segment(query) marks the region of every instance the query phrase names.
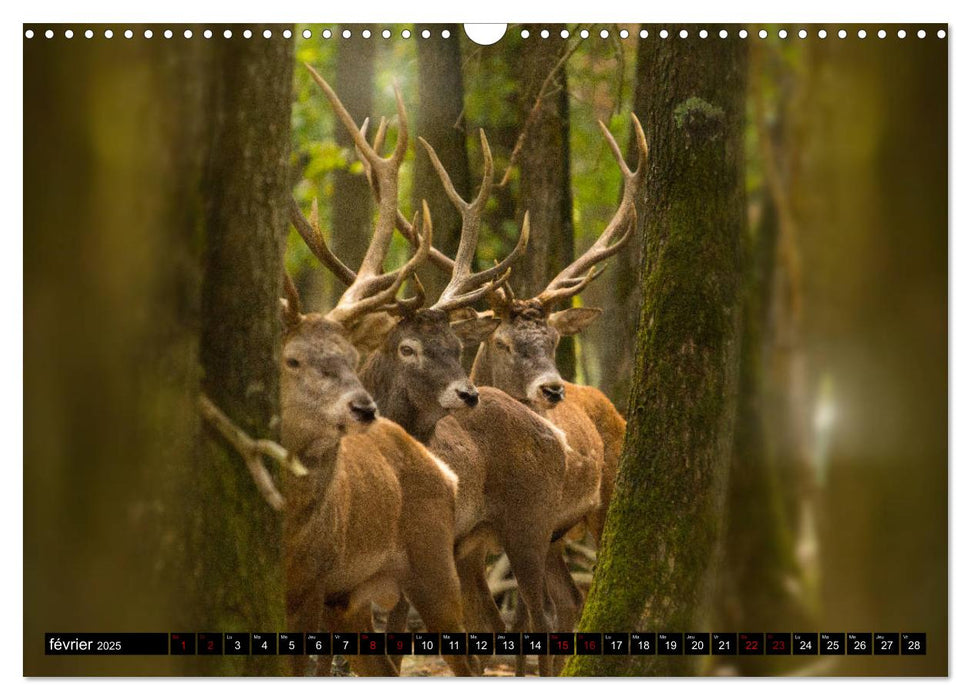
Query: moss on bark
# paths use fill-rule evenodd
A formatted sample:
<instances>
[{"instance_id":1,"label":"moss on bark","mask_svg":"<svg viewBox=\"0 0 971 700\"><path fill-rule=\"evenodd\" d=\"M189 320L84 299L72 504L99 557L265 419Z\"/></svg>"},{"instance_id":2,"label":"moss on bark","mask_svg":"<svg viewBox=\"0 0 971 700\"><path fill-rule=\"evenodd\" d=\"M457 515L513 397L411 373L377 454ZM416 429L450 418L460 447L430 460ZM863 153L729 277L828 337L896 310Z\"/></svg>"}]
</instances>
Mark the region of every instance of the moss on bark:
<instances>
[{"instance_id":1,"label":"moss on bark","mask_svg":"<svg viewBox=\"0 0 971 700\"><path fill-rule=\"evenodd\" d=\"M279 418L279 302L282 286L288 188L289 127L293 62L291 41L258 44L241 39L226 44L216 57L216 88L210 158L204 184L206 247L202 293L201 359L204 391L231 418L252 436L277 439ZM284 608L282 553L282 517L267 506L251 481L240 457L220 440L208 440L195 485L196 510L189 513L192 565L196 574L194 622L197 629L269 631L283 630ZM270 674L283 672L282 656L226 657L216 673ZM214 666L208 663L204 672L213 673Z\"/></svg>"},{"instance_id":2,"label":"moss on bark","mask_svg":"<svg viewBox=\"0 0 971 700\"><path fill-rule=\"evenodd\" d=\"M640 78L654 86L644 116L652 154L639 235L643 253L642 307L636 343L636 360L629 402L629 424L616 490L608 515L598 567L579 629L593 631L655 630L682 631L704 628L710 605L713 566L724 509L736 400L744 200L742 135L747 56L744 41L655 41L647 51ZM569 675L626 675L689 674L695 670L694 656L578 656L571 659L564 672Z\"/></svg>"}]
</instances>

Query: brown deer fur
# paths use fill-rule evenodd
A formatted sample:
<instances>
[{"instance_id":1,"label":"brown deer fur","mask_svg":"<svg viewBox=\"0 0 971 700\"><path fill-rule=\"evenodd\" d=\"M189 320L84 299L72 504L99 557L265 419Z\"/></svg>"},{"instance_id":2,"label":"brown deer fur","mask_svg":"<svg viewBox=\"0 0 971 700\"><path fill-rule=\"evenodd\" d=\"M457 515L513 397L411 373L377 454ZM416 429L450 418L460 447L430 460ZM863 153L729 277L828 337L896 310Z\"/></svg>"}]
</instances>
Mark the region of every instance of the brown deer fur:
<instances>
[{"instance_id":1,"label":"brown deer fur","mask_svg":"<svg viewBox=\"0 0 971 700\"><path fill-rule=\"evenodd\" d=\"M288 630L363 631L371 630L371 602L390 608L403 592L420 613L431 631L464 631L459 583L453 555L457 477L444 464L393 422L375 417L373 402L356 377L357 354L344 335L343 327L316 314L287 318L281 373L282 434L284 447L296 453L311 473L304 478L290 477L285 484L286 508L284 527ZM398 672L387 656L353 656L351 666L359 675L389 675ZM445 658L456 675L472 675L468 657L450 656ZM329 676L331 657L320 657L317 672ZM293 673L301 674L306 657L293 657Z\"/></svg>"},{"instance_id":2,"label":"brown deer fur","mask_svg":"<svg viewBox=\"0 0 971 700\"><path fill-rule=\"evenodd\" d=\"M461 581L467 629L498 632L506 629L485 580L484 559L491 546L498 544L508 555L524 605L524 615L517 627L522 630L553 631L557 613L545 590L550 542L577 522L563 517L562 493L568 472L566 443L561 433L550 423L499 390L487 388L480 392L471 385L459 361L461 344L443 312L424 310L400 321L361 369L360 376L386 417L412 429L459 477L456 513L456 557ZM495 327L497 321L472 327L466 322L459 322L467 344L476 344ZM389 620L389 630L401 629L404 610L400 607ZM454 401L449 392L475 392L476 402ZM547 657L540 660L542 674L550 673L551 663ZM402 355L402 347L409 347L410 354Z\"/></svg>"}]
</instances>

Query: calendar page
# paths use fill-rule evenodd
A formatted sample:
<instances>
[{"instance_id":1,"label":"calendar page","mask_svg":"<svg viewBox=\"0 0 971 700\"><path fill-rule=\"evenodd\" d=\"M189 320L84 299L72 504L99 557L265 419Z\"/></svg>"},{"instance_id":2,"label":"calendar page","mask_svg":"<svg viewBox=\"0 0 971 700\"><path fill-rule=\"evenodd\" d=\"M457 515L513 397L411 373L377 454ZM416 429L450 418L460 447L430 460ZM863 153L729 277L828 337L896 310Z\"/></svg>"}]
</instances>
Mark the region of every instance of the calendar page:
<instances>
[{"instance_id":1,"label":"calendar page","mask_svg":"<svg viewBox=\"0 0 971 700\"><path fill-rule=\"evenodd\" d=\"M948 328L949 26L945 24L23 24L23 674L27 676L697 676L948 676Z\"/></svg>"}]
</instances>

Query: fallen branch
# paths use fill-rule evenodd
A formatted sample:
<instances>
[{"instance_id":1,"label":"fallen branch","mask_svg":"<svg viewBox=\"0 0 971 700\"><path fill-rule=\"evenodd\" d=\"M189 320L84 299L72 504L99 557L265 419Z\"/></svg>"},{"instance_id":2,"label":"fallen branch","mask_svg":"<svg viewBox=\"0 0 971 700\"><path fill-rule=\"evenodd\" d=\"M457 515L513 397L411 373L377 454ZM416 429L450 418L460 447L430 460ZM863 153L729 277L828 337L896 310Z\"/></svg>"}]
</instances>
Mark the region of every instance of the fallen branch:
<instances>
[{"instance_id":1,"label":"fallen branch","mask_svg":"<svg viewBox=\"0 0 971 700\"><path fill-rule=\"evenodd\" d=\"M511 569L509 560L504 552L495 563L488 575L488 583L490 587L496 586L507 577Z\"/></svg>"},{"instance_id":2,"label":"fallen branch","mask_svg":"<svg viewBox=\"0 0 971 700\"><path fill-rule=\"evenodd\" d=\"M565 545L567 550L580 555L587 559L592 563L597 562L597 551L576 541L566 540Z\"/></svg>"},{"instance_id":3,"label":"fallen branch","mask_svg":"<svg viewBox=\"0 0 971 700\"><path fill-rule=\"evenodd\" d=\"M269 472L264 465L262 457L268 457L298 476L305 476L308 472L298 459L276 442L264 439L253 440L227 416L204 394L200 394L198 401L200 411L204 419L218 431L233 447L244 460L259 491L270 507L277 511L281 511L285 504L284 498L277 489Z\"/></svg>"}]
</instances>

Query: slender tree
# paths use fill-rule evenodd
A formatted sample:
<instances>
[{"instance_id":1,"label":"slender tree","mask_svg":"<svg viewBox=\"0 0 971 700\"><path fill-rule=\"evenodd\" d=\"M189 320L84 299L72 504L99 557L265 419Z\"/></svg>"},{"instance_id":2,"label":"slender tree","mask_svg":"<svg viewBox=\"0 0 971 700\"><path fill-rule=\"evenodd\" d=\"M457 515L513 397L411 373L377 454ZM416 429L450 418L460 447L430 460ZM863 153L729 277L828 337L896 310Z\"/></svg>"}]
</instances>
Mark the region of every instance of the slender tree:
<instances>
[{"instance_id":1,"label":"slender tree","mask_svg":"<svg viewBox=\"0 0 971 700\"><path fill-rule=\"evenodd\" d=\"M793 288L796 241L788 193L792 182L789 153L794 149L795 132L786 116L794 99L791 80L781 80L771 48L760 46L751 49L749 101L758 151L749 172L761 176L762 186L749 197L757 205L757 222L746 239L739 391L718 602L720 629L815 629L817 625L810 612L815 608L805 558L796 558L800 519L813 501L804 492L793 502L792 497L797 491L790 479L801 471L792 467L798 450L793 431L780 426L796 427L791 406L806 400L790 378L778 385L776 372L781 349L791 359L802 355L799 336L791 331L800 322L797 290ZM724 660L745 675L774 675L808 662L806 657L773 656L753 663L754 657L743 656ZM774 101L770 123L766 105Z\"/></svg>"},{"instance_id":2,"label":"slender tree","mask_svg":"<svg viewBox=\"0 0 971 700\"><path fill-rule=\"evenodd\" d=\"M789 526L777 465L771 458L766 431L766 402L765 397L766 349L775 254L778 237L778 224L772 199L764 197L759 225L746 242L743 287L743 323L741 331L738 399L725 520L717 612L720 628L740 630L795 629L815 629L807 613L808 603L795 551L795 534ZM741 656L730 661L743 675L773 675L806 662L806 658L778 656L767 658Z\"/></svg>"},{"instance_id":3,"label":"slender tree","mask_svg":"<svg viewBox=\"0 0 971 700\"><path fill-rule=\"evenodd\" d=\"M741 283L741 249L745 223L743 176L743 133L747 54L744 41L707 41L652 42L641 67L641 79L653 86L644 111L651 154L645 209L638 235L644 261L641 310L630 399L627 437L614 496L609 510L598 565L579 628L583 630L665 629L674 630L704 629L710 612L717 546L725 505L736 405ZM574 656L564 672L573 675L689 674L695 670L694 656L653 656Z\"/></svg>"},{"instance_id":4,"label":"slender tree","mask_svg":"<svg viewBox=\"0 0 971 700\"><path fill-rule=\"evenodd\" d=\"M467 199L469 187L469 163L466 146L463 85L460 42L462 31L460 25L418 25L414 28L417 35L428 28L432 37L417 43L418 67L418 106L416 122L416 133L432 145L449 174L459 194ZM461 224L461 217L449 200L443 189L426 152L419 147L415 153L413 196L413 211L421 211L421 200L427 201L435 228L436 246L454 256L457 249ZM421 272L430 298L436 298L449 279L432 264L426 264ZM449 30L448 38L442 37L442 29Z\"/></svg>"},{"instance_id":5,"label":"slender tree","mask_svg":"<svg viewBox=\"0 0 971 700\"><path fill-rule=\"evenodd\" d=\"M531 224L530 253L517 268L514 274L514 287L518 295L528 296L538 293L555 274L572 262L574 253L573 209L570 173L569 119L569 99L564 61L570 46L552 27L549 39L541 39L540 32L545 28L540 25L526 25L531 36L519 45L520 100L523 118L519 168L521 188L518 219L528 210ZM572 337L564 337L557 348L557 365L564 379L571 382L575 376L575 350Z\"/></svg>"},{"instance_id":6,"label":"slender tree","mask_svg":"<svg viewBox=\"0 0 971 700\"><path fill-rule=\"evenodd\" d=\"M368 243L372 222L372 195L364 174L351 168L357 161L351 138L339 124L335 124L333 138L346 154L347 167L334 172L331 223L331 247L341 260L355 267L362 260ZM338 44L334 87L349 112L359 124L373 113L374 70L376 43L373 38L363 38L362 29L369 28L374 34L374 27L370 25L354 25L351 36L340 40ZM332 303L336 301L344 289L338 286L333 289ZM377 124L372 124L372 133Z\"/></svg>"},{"instance_id":7,"label":"slender tree","mask_svg":"<svg viewBox=\"0 0 971 700\"><path fill-rule=\"evenodd\" d=\"M631 342L615 342L615 339L635 338L637 322L639 316L641 263L637 246L633 243L611 261L606 271L609 290L609 303L604 303L604 312L599 332L601 340L598 344L600 351L601 378L600 387L621 412L625 412L633 367L633 347ZM642 70L649 58L651 40L638 39L636 80L634 86L633 111L644 124L647 118L647 105L652 88L646 81L647 72ZM636 162L636 146L633 136L628 140L628 162ZM640 220L651 215L649 208L641 207Z\"/></svg>"}]
</instances>

